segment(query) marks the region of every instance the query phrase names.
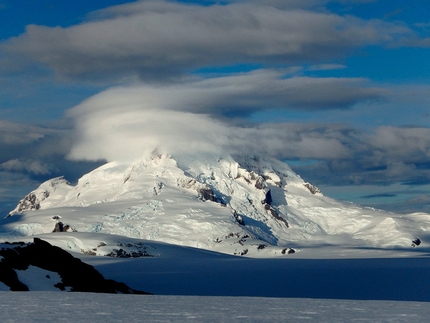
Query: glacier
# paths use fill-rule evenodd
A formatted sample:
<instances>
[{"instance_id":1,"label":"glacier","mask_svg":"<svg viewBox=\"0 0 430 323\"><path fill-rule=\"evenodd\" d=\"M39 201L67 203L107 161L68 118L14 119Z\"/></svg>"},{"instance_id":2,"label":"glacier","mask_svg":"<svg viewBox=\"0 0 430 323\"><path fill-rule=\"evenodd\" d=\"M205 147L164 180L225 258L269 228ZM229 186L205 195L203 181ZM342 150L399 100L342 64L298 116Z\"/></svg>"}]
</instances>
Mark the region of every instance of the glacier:
<instances>
[{"instance_id":1,"label":"glacier","mask_svg":"<svg viewBox=\"0 0 430 323\"><path fill-rule=\"evenodd\" d=\"M427 246L427 237L430 230L430 215L422 213L408 214L397 214L336 200L326 196L315 186L305 181L285 163L270 157L205 154L194 155L190 154L171 155L154 151L133 162L110 162L81 177L76 185L71 185L65 178L59 177L46 182L23 198L1 223L0 241L16 241L42 234L51 244L58 240L53 236L69 231L62 244L71 251L88 253L101 256L111 254L118 242L112 242L89 238L78 233L108 234L129 239L131 248L127 253L139 251L137 241L155 241L198 248L234 255L249 257L284 257L323 246L331 246L344 249L360 249L411 250L419 240L421 250Z\"/></svg>"}]
</instances>

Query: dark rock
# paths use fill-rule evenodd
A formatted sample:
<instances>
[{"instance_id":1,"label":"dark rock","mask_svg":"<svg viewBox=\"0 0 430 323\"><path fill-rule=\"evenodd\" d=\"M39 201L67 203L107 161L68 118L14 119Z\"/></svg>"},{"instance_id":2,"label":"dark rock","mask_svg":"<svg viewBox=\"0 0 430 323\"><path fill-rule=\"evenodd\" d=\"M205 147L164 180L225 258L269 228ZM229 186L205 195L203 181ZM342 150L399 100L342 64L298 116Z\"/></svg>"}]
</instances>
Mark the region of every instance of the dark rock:
<instances>
[{"instance_id":1,"label":"dark rock","mask_svg":"<svg viewBox=\"0 0 430 323\"><path fill-rule=\"evenodd\" d=\"M283 254L294 254L295 252L295 250L290 248L285 248L280 252Z\"/></svg>"},{"instance_id":2,"label":"dark rock","mask_svg":"<svg viewBox=\"0 0 430 323\"><path fill-rule=\"evenodd\" d=\"M263 189L265 185L264 186L265 182L265 181L263 177L259 176L256 180L255 187L258 189Z\"/></svg>"},{"instance_id":3,"label":"dark rock","mask_svg":"<svg viewBox=\"0 0 430 323\"><path fill-rule=\"evenodd\" d=\"M238 233L230 233L224 237L226 238L224 239L233 238L240 238L240 234Z\"/></svg>"},{"instance_id":4,"label":"dark rock","mask_svg":"<svg viewBox=\"0 0 430 323\"><path fill-rule=\"evenodd\" d=\"M93 267L74 257L64 250L38 238L34 238L34 242L24 246L19 246L12 249L8 248L0 250L0 254L3 258L0 264L4 266L2 271L5 276L0 275L0 281L2 281L13 290L23 290L24 287L11 278L12 277L11 270L20 269L27 268L31 265L46 270L58 273L62 281L56 287L64 291L68 286L72 292L120 293L129 294L149 294L144 292L132 289L124 284L111 280L107 280Z\"/></svg>"},{"instance_id":5,"label":"dark rock","mask_svg":"<svg viewBox=\"0 0 430 323\"><path fill-rule=\"evenodd\" d=\"M279 215L274 208L267 204L265 205L265 209L269 211L274 218L279 221L284 223L287 227L287 228L289 227L288 223L283 217L279 216Z\"/></svg>"},{"instance_id":6,"label":"dark rock","mask_svg":"<svg viewBox=\"0 0 430 323\"><path fill-rule=\"evenodd\" d=\"M23 200L20 201L20 204L18 208L18 212L20 212L28 210L38 210L40 207L40 205L35 194L33 193L31 193L26 196L25 196Z\"/></svg>"},{"instance_id":7,"label":"dark rock","mask_svg":"<svg viewBox=\"0 0 430 323\"><path fill-rule=\"evenodd\" d=\"M254 172L255 171L251 171L250 174L249 172L251 180L255 180L258 179L259 175Z\"/></svg>"},{"instance_id":8,"label":"dark rock","mask_svg":"<svg viewBox=\"0 0 430 323\"><path fill-rule=\"evenodd\" d=\"M265 199L261 202L264 204L266 204L271 205L271 204L273 201L271 194L271 190L268 190L265 195Z\"/></svg>"},{"instance_id":9,"label":"dark rock","mask_svg":"<svg viewBox=\"0 0 430 323\"><path fill-rule=\"evenodd\" d=\"M125 250L121 248L119 249L114 249L109 253L104 256L123 258L130 258L147 257L151 257L151 255L150 255L144 251L140 251L142 250L128 252Z\"/></svg>"},{"instance_id":10,"label":"dark rock","mask_svg":"<svg viewBox=\"0 0 430 323\"><path fill-rule=\"evenodd\" d=\"M239 215L235 210L233 214L236 220L239 224L240 225L244 226L245 224L242 216L240 215Z\"/></svg>"},{"instance_id":11,"label":"dark rock","mask_svg":"<svg viewBox=\"0 0 430 323\"><path fill-rule=\"evenodd\" d=\"M247 254L248 253L248 249L244 249L240 254L241 256L242 254L242 256Z\"/></svg>"},{"instance_id":12,"label":"dark rock","mask_svg":"<svg viewBox=\"0 0 430 323\"><path fill-rule=\"evenodd\" d=\"M304 183L303 185L307 188L308 188L311 193L314 194L321 193L321 191L315 186L309 183Z\"/></svg>"},{"instance_id":13,"label":"dark rock","mask_svg":"<svg viewBox=\"0 0 430 323\"><path fill-rule=\"evenodd\" d=\"M55 225L53 232L63 232L63 223L61 222L57 222Z\"/></svg>"},{"instance_id":14,"label":"dark rock","mask_svg":"<svg viewBox=\"0 0 430 323\"><path fill-rule=\"evenodd\" d=\"M71 231L76 232L76 230L75 230L68 225L63 223L64 222L58 221L55 226L53 231L51 232L66 232Z\"/></svg>"},{"instance_id":15,"label":"dark rock","mask_svg":"<svg viewBox=\"0 0 430 323\"><path fill-rule=\"evenodd\" d=\"M421 240L419 238L415 238L417 239L412 240L412 247L419 246L421 244Z\"/></svg>"},{"instance_id":16,"label":"dark rock","mask_svg":"<svg viewBox=\"0 0 430 323\"><path fill-rule=\"evenodd\" d=\"M5 263L3 262L4 261L0 262L0 281L2 282L9 287L11 291L29 291L28 287L26 285L19 281L18 277L15 271L10 265Z\"/></svg>"},{"instance_id":17,"label":"dark rock","mask_svg":"<svg viewBox=\"0 0 430 323\"><path fill-rule=\"evenodd\" d=\"M218 202L218 200L216 196L212 190L213 189L207 188L202 188L198 190L198 192L199 196L204 200L210 200L208 201Z\"/></svg>"}]
</instances>

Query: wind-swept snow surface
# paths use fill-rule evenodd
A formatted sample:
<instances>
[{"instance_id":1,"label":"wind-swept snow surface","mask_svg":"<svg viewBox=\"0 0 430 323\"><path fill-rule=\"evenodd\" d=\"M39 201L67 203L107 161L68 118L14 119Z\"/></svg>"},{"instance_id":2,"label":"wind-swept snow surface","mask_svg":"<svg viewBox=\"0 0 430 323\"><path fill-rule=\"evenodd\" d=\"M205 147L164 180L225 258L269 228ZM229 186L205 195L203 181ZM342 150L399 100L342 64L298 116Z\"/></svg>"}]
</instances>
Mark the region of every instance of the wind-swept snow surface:
<instances>
[{"instance_id":1,"label":"wind-swept snow surface","mask_svg":"<svg viewBox=\"0 0 430 323\"><path fill-rule=\"evenodd\" d=\"M300 299L216 297L152 296L84 294L80 293L66 294L42 292L32 292L30 293L0 293L0 313L3 322L15 323L30 322L89 322L93 323L100 322L149 322L178 322L259 322L350 322L354 321L367 322L426 322L430 314L430 307L429 303L411 302L327 300L313 299Z\"/></svg>"}]
</instances>

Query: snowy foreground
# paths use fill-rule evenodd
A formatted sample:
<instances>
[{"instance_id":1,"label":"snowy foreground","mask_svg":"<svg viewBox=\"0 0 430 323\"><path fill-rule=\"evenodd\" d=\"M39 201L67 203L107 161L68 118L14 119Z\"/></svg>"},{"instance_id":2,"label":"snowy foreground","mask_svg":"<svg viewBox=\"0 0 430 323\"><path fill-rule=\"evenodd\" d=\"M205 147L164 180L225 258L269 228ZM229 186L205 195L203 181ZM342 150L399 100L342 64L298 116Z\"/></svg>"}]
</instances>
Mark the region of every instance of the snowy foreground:
<instances>
[{"instance_id":1,"label":"snowy foreground","mask_svg":"<svg viewBox=\"0 0 430 323\"><path fill-rule=\"evenodd\" d=\"M236 297L203 297L181 296L149 296L71 293L34 292L26 293L10 293L2 292L0 296L0 314L3 322L155 322L349 322L358 320L362 322L426 322L430 314L430 306L426 303L414 302L368 301L305 299L258 298Z\"/></svg>"},{"instance_id":2,"label":"snowy foreground","mask_svg":"<svg viewBox=\"0 0 430 323\"><path fill-rule=\"evenodd\" d=\"M73 255L92 265L106 277L127 283L132 288L143 289L157 295L124 295L54 292L41 283L47 272L27 271L25 282L30 282L31 292L0 292L0 315L2 322L237 322L349 322L357 320L367 322L427 322L430 312L430 259L426 253L421 251L381 250L349 249L322 247L318 250L303 250L286 258L274 258L258 259L233 256L197 249L152 242L152 247L159 251L159 257L119 258L94 256L77 253ZM61 240L78 233L64 233L56 236ZM51 281L56 277L49 273Z\"/></svg>"}]
</instances>

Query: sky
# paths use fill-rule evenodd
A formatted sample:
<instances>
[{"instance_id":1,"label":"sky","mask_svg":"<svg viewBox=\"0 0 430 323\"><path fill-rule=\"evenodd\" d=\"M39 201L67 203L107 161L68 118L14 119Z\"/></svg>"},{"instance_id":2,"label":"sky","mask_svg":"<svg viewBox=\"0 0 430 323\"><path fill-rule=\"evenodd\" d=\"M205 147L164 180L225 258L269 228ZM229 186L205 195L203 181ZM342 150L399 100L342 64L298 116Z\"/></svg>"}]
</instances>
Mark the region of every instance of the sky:
<instances>
[{"instance_id":1,"label":"sky","mask_svg":"<svg viewBox=\"0 0 430 323\"><path fill-rule=\"evenodd\" d=\"M7 213L26 194L47 179L63 175L73 183L84 174L109 160L133 160L150 149L163 149L173 154L201 152L255 154L271 156L284 160L301 176L318 187L329 196L395 212L430 212L430 20L425 14L430 8L428 0L272 0L180 1L154 0L130 1L0 0L0 212Z\"/></svg>"}]
</instances>

